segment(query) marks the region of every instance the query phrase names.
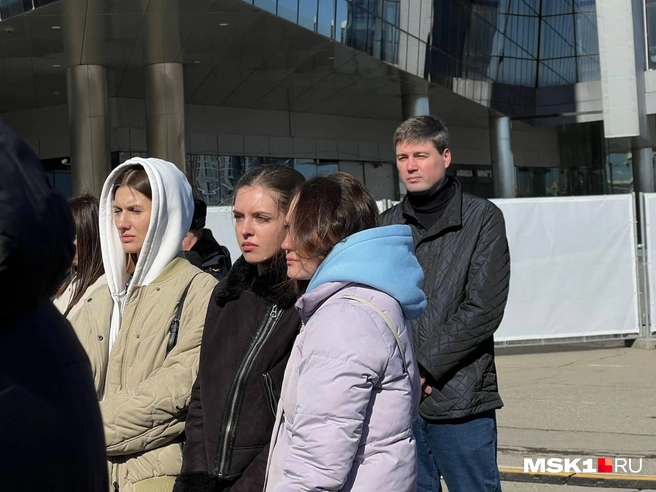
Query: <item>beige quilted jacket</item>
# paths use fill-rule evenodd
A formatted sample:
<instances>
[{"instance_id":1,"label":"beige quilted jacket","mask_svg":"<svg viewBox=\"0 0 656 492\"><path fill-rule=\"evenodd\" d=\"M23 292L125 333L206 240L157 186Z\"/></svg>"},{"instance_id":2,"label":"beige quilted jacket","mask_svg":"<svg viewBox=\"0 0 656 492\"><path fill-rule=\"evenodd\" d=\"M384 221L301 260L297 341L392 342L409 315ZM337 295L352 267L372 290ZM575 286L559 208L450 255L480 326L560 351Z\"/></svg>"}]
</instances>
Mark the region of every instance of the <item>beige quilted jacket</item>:
<instances>
[{"instance_id":1,"label":"beige quilted jacket","mask_svg":"<svg viewBox=\"0 0 656 492\"><path fill-rule=\"evenodd\" d=\"M73 325L91 361L97 393L104 396L101 402L110 471L110 491L133 492L134 483L150 478L177 475L181 469L182 455L178 438L184 429L184 420L190 400L191 390L197 375L200 346L207 307L216 280L210 275L202 272L184 259L179 257L174 259L154 281L146 286L136 288L126 303L119 333L109 358L107 352L112 304L109 289L98 289L76 315ZM169 328L179 299L191 280L192 284L184 303L177 344L166 357Z\"/></svg>"}]
</instances>

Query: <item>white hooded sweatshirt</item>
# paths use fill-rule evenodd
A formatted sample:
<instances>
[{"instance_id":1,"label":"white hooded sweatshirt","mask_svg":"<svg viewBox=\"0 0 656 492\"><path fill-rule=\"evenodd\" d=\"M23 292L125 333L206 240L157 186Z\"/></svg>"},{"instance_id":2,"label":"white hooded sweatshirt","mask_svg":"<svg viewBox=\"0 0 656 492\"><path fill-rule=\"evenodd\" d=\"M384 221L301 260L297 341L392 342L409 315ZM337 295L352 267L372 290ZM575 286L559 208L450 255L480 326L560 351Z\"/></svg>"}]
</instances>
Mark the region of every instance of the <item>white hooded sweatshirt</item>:
<instances>
[{"instance_id":1,"label":"white hooded sweatshirt","mask_svg":"<svg viewBox=\"0 0 656 492\"><path fill-rule=\"evenodd\" d=\"M193 215L194 205L191 187L185 175L172 163L156 158L132 158L117 167L109 176L104 184L100 201L100 234L102 255L110 293L114 301L109 338L109 348L110 354L118 334L125 302L135 286L147 285L157 278L163 270L182 250L182 241L190 227ZM126 272L127 258L121 243L119 233L114 223L112 190L117 177L125 167L134 164L141 165L147 173L152 191L152 207L149 228L133 275L128 285L129 274Z\"/></svg>"}]
</instances>

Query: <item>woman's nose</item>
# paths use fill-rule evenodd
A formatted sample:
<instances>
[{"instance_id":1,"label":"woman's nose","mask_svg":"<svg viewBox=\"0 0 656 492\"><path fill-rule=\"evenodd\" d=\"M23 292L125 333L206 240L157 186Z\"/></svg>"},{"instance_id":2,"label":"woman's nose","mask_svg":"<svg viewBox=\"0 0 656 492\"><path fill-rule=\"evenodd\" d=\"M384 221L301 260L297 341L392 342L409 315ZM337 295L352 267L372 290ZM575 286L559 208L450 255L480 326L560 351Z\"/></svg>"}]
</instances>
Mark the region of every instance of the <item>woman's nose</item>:
<instances>
[{"instance_id":1,"label":"woman's nose","mask_svg":"<svg viewBox=\"0 0 656 492\"><path fill-rule=\"evenodd\" d=\"M287 251L291 250L292 246L292 245L289 233L287 233L281 245L281 249Z\"/></svg>"},{"instance_id":2,"label":"woman's nose","mask_svg":"<svg viewBox=\"0 0 656 492\"><path fill-rule=\"evenodd\" d=\"M127 223L123 214L117 214L115 218L115 224L118 230L125 230L129 229L129 225Z\"/></svg>"},{"instance_id":3,"label":"woman's nose","mask_svg":"<svg viewBox=\"0 0 656 492\"><path fill-rule=\"evenodd\" d=\"M240 233L245 237L252 236L253 234L251 221L247 219L245 219L242 221Z\"/></svg>"}]
</instances>

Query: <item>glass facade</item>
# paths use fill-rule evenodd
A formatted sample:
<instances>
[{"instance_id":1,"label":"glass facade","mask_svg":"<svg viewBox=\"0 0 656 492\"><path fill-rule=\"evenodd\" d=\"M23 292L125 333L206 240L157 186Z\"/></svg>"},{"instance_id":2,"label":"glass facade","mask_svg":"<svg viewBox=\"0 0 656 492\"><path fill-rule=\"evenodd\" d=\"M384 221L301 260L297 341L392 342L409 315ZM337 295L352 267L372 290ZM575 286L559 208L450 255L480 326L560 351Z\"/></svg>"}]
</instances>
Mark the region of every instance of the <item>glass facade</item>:
<instances>
[{"instance_id":1,"label":"glass facade","mask_svg":"<svg viewBox=\"0 0 656 492\"><path fill-rule=\"evenodd\" d=\"M645 0L645 11L647 32L648 64L649 69L656 70L656 0Z\"/></svg>"},{"instance_id":2,"label":"glass facade","mask_svg":"<svg viewBox=\"0 0 656 492\"><path fill-rule=\"evenodd\" d=\"M306 28L392 64L412 74L425 78L455 91L461 81L474 81L487 88L493 106L506 111L514 106L529 107L534 106L535 88L572 84L600 79L600 73L595 0L261 0L244 0Z\"/></svg>"},{"instance_id":3,"label":"glass facade","mask_svg":"<svg viewBox=\"0 0 656 492\"><path fill-rule=\"evenodd\" d=\"M293 167L303 174L307 179L318 174L325 174L342 171L352 174L366 185L376 199L397 199L399 195L396 177L396 169L393 163L349 161L333 161L310 159L266 157L229 156L191 154L187 155L187 173L195 195L203 199L208 205L219 206L230 204L236 184L243 173L252 166L277 164Z\"/></svg>"},{"instance_id":4,"label":"glass facade","mask_svg":"<svg viewBox=\"0 0 656 492\"><path fill-rule=\"evenodd\" d=\"M58 0L0 0L0 20L2 20L21 14L57 1Z\"/></svg>"},{"instance_id":5,"label":"glass facade","mask_svg":"<svg viewBox=\"0 0 656 492\"><path fill-rule=\"evenodd\" d=\"M516 171L517 197L569 196L615 194L630 193L634 191L632 154L630 150L624 150L613 147L609 140L603 139L603 122L592 122L594 123L565 125L559 133L559 149L560 159L559 166L550 168L540 167L518 167ZM652 163L656 176L656 157Z\"/></svg>"}]
</instances>

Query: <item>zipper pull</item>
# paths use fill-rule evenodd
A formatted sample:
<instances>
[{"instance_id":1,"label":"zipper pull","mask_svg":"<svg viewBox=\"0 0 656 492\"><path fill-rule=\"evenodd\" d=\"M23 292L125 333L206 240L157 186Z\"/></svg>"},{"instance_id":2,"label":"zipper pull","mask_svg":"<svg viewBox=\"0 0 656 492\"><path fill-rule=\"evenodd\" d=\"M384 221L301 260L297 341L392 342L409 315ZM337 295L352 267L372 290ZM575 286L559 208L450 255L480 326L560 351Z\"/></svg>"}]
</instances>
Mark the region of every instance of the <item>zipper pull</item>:
<instances>
[{"instance_id":1,"label":"zipper pull","mask_svg":"<svg viewBox=\"0 0 656 492\"><path fill-rule=\"evenodd\" d=\"M277 305L273 305L272 310L271 308L270 316L272 319L276 319L280 314L282 310L278 308L278 306Z\"/></svg>"},{"instance_id":2,"label":"zipper pull","mask_svg":"<svg viewBox=\"0 0 656 492\"><path fill-rule=\"evenodd\" d=\"M119 484L116 480L114 483L113 481L113 488L115 492L119 492Z\"/></svg>"}]
</instances>

